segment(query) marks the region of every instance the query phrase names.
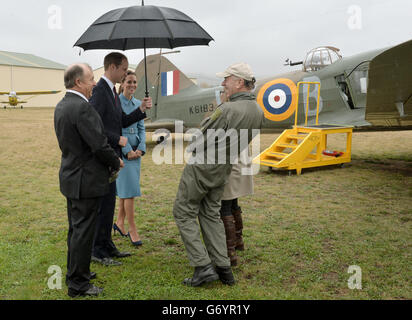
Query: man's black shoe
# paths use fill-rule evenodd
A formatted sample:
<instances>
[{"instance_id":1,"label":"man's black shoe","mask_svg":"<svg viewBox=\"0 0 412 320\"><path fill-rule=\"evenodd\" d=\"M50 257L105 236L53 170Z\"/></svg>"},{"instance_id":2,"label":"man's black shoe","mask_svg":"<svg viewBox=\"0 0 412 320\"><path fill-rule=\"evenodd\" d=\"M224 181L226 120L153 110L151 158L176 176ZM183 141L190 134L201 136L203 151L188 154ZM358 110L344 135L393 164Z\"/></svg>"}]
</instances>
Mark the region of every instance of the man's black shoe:
<instances>
[{"instance_id":1,"label":"man's black shoe","mask_svg":"<svg viewBox=\"0 0 412 320\"><path fill-rule=\"evenodd\" d=\"M230 286L235 284L235 280L232 272L231 267L220 267L216 266L216 271L218 275L220 280L223 284L230 285Z\"/></svg>"},{"instance_id":2,"label":"man's black shoe","mask_svg":"<svg viewBox=\"0 0 412 320\"><path fill-rule=\"evenodd\" d=\"M98 296L103 290L103 288L100 288L92 284L88 290L84 292L80 292L73 290L69 288L68 291L68 295L73 298L80 296Z\"/></svg>"},{"instance_id":3,"label":"man's black shoe","mask_svg":"<svg viewBox=\"0 0 412 320\"><path fill-rule=\"evenodd\" d=\"M90 272L90 280L96 279L97 278L97 274L94 272ZM67 286L69 283L67 275L66 276L65 282Z\"/></svg>"},{"instance_id":4,"label":"man's black shoe","mask_svg":"<svg viewBox=\"0 0 412 320\"><path fill-rule=\"evenodd\" d=\"M202 284L211 282L219 279L218 275L214 269L212 264L208 264L208 265L201 267L195 267L195 270L192 278L188 278L184 279L183 284L187 285L188 286L196 287L202 285Z\"/></svg>"},{"instance_id":5,"label":"man's black shoe","mask_svg":"<svg viewBox=\"0 0 412 320\"><path fill-rule=\"evenodd\" d=\"M117 266L122 265L122 263L118 261L116 261L110 258L104 257L106 258L98 258L92 255L91 260L93 262L99 263L106 266Z\"/></svg>"},{"instance_id":6,"label":"man's black shoe","mask_svg":"<svg viewBox=\"0 0 412 320\"><path fill-rule=\"evenodd\" d=\"M112 257L121 258L128 257L132 255L130 252L124 252L116 251L112 253L111 256Z\"/></svg>"}]
</instances>

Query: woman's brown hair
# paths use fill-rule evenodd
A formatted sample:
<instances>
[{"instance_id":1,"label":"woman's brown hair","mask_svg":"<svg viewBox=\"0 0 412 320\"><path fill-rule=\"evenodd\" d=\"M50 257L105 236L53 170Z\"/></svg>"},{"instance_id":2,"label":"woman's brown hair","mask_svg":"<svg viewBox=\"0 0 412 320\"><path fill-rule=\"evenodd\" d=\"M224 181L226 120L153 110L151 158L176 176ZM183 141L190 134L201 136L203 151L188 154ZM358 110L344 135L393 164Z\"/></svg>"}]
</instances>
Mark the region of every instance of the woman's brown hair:
<instances>
[{"instance_id":1,"label":"woman's brown hair","mask_svg":"<svg viewBox=\"0 0 412 320\"><path fill-rule=\"evenodd\" d=\"M134 71L128 70L125 76L122 80L119 88L119 94L123 92L123 84L127 77L127 76L132 75L136 76L136 73Z\"/></svg>"}]
</instances>

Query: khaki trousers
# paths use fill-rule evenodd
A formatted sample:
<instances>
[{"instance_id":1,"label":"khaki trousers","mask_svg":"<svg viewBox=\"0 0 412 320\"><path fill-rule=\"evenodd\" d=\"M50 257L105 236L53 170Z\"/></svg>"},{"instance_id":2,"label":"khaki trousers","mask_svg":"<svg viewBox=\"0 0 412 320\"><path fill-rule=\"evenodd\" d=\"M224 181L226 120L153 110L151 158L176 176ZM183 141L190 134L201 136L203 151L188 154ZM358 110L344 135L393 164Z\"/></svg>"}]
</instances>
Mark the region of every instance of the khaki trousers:
<instances>
[{"instance_id":1,"label":"khaki trousers","mask_svg":"<svg viewBox=\"0 0 412 320\"><path fill-rule=\"evenodd\" d=\"M204 266L212 262L216 265L222 267L226 267L230 266L230 261L227 255L226 239L224 227L223 223L220 217L221 198L225 184L232 168L231 164L211 165L197 165L187 165L184 170L181 178L173 210L174 217L189 258L190 265L194 267ZM200 230L203 237L203 244L200 234Z\"/></svg>"}]
</instances>

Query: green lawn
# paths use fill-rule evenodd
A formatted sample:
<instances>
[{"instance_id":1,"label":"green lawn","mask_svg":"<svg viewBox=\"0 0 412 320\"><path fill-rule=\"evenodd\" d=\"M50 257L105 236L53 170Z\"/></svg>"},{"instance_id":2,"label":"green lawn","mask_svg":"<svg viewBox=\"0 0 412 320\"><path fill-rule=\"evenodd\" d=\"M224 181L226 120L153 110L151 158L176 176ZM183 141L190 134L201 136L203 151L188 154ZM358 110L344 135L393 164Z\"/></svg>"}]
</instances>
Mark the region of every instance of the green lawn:
<instances>
[{"instance_id":1,"label":"green lawn","mask_svg":"<svg viewBox=\"0 0 412 320\"><path fill-rule=\"evenodd\" d=\"M96 299L285 299L412 299L412 232L412 131L355 133L353 137L353 161L343 168L333 167L303 170L302 176L290 175L285 172L270 172L263 168L255 178L255 195L239 199L244 213L244 236L246 251L239 253L241 265L233 269L237 284L231 288L216 282L200 288L189 288L182 285L181 281L192 274L172 213L172 209L183 165L154 165L151 156L155 143L148 142L148 151L142 162L142 197L136 200L136 220L144 245L138 249L133 248L128 240L115 235L114 240L119 249L133 252L134 256L122 260L123 265L118 267L90 266L99 276L93 283L104 288L104 293ZM65 199L59 191L58 178L60 155L53 127L53 109L0 110L0 299L69 299L64 281L66 262L66 237L68 228ZM362 290L348 289L348 268L352 265L360 266L362 271ZM63 270L62 290L50 290L47 284L50 277L48 270L54 264ZM269 146L278 134L266 134L261 136L262 148ZM331 146L342 142L337 138L330 141Z\"/></svg>"}]
</instances>

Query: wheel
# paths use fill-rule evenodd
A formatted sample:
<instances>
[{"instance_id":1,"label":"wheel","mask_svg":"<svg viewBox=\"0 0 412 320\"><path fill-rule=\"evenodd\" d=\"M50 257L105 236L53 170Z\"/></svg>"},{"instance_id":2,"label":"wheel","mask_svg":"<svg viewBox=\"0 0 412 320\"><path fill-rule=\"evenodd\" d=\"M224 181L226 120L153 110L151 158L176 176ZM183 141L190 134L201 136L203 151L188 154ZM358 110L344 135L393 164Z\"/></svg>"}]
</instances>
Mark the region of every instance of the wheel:
<instances>
[{"instance_id":1,"label":"wheel","mask_svg":"<svg viewBox=\"0 0 412 320\"><path fill-rule=\"evenodd\" d=\"M161 136L156 140L156 144L162 144L160 143L164 142L165 138L165 136Z\"/></svg>"},{"instance_id":2,"label":"wheel","mask_svg":"<svg viewBox=\"0 0 412 320\"><path fill-rule=\"evenodd\" d=\"M159 135L156 139L156 144L158 144L162 143L170 137L171 135L170 131L169 131L165 129L160 129L156 131L156 136Z\"/></svg>"}]
</instances>

